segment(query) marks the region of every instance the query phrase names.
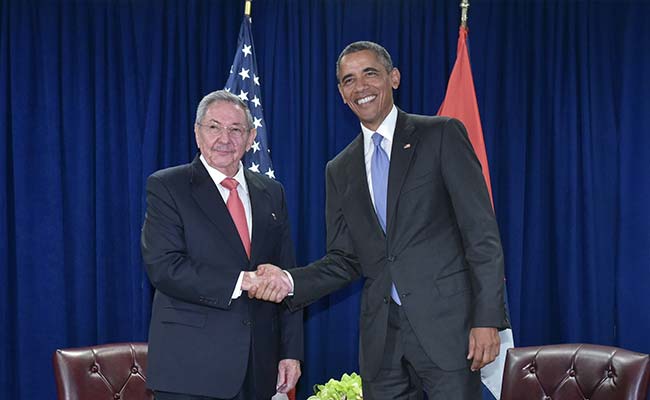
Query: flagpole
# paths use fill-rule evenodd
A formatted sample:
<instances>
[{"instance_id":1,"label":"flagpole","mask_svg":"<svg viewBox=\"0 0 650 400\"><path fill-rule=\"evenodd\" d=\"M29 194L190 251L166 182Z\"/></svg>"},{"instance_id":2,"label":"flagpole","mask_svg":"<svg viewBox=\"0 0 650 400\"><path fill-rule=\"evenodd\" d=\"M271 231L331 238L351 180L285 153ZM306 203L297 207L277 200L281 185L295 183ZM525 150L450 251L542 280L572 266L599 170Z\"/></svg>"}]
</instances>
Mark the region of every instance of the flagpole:
<instances>
[{"instance_id":1,"label":"flagpole","mask_svg":"<svg viewBox=\"0 0 650 400\"><path fill-rule=\"evenodd\" d=\"M244 13L246 17L247 16L250 17L251 13L251 5L252 1L250 0L246 0L245 3L245 9Z\"/></svg>"},{"instance_id":2,"label":"flagpole","mask_svg":"<svg viewBox=\"0 0 650 400\"><path fill-rule=\"evenodd\" d=\"M461 12L461 27L467 29L467 24L469 4L469 0L462 0L460 4Z\"/></svg>"}]
</instances>

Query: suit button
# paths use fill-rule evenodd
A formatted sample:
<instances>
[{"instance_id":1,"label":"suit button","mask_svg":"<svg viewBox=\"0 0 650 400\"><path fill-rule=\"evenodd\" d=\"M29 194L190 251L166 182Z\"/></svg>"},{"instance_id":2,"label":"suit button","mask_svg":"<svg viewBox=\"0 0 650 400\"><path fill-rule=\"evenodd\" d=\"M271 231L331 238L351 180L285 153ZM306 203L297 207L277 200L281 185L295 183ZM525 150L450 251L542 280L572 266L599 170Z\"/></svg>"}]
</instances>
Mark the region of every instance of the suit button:
<instances>
[{"instance_id":1,"label":"suit button","mask_svg":"<svg viewBox=\"0 0 650 400\"><path fill-rule=\"evenodd\" d=\"M242 321L243 325L247 326L251 326L251 321L246 319L247 320L244 320Z\"/></svg>"},{"instance_id":2,"label":"suit button","mask_svg":"<svg viewBox=\"0 0 650 400\"><path fill-rule=\"evenodd\" d=\"M384 297L383 300L383 301L386 305L388 302L388 297Z\"/></svg>"},{"instance_id":3,"label":"suit button","mask_svg":"<svg viewBox=\"0 0 650 400\"><path fill-rule=\"evenodd\" d=\"M393 255L391 255L387 257L387 261L390 262L396 261L395 260L396 257Z\"/></svg>"}]
</instances>

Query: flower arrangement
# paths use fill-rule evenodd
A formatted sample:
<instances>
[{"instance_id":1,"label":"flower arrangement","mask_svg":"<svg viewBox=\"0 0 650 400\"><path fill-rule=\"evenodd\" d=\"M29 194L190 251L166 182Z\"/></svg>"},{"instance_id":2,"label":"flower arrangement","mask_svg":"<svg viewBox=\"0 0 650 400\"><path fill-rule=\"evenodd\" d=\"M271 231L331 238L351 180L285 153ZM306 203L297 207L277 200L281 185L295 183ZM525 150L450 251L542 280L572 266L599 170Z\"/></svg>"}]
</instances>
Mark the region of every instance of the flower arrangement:
<instances>
[{"instance_id":1,"label":"flower arrangement","mask_svg":"<svg viewBox=\"0 0 650 400\"><path fill-rule=\"evenodd\" d=\"M310 396L307 400L363 400L361 378L356 372L349 375L345 372L339 381L331 379L323 385L314 385L314 395Z\"/></svg>"}]
</instances>

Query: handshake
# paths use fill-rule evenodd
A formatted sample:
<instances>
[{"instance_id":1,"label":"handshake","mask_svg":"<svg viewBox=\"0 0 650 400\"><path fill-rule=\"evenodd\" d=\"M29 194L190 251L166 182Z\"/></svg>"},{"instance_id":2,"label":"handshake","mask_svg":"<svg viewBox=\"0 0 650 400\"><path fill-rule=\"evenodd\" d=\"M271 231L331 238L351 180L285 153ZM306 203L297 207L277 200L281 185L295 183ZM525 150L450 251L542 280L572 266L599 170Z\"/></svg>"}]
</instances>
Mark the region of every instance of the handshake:
<instances>
[{"instance_id":1,"label":"handshake","mask_svg":"<svg viewBox=\"0 0 650 400\"><path fill-rule=\"evenodd\" d=\"M248 292L248 297L251 298L279 303L288 295L293 292L293 285L287 273L273 264L260 264L255 272L244 272L241 289Z\"/></svg>"}]
</instances>

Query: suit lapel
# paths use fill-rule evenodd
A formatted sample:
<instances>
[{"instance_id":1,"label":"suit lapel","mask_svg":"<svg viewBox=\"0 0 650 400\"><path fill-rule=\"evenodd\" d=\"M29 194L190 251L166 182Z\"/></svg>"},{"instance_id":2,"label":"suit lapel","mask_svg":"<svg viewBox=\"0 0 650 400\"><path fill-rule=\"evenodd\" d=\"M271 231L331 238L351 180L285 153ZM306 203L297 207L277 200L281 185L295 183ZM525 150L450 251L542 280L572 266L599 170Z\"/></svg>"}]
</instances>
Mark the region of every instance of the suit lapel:
<instances>
[{"instance_id":1,"label":"suit lapel","mask_svg":"<svg viewBox=\"0 0 650 400\"><path fill-rule=\"evenodd\" d=\"M349 192L356 195L344 199L347 201L356 202L359 207L355 207L356 215L369 224L366 224L383 237L384 233L375 211L370 194L368 185L364 153L364 149L363 134L360 134L352 143L350 150L350 160L347 164L347 174L348 178Z\"/></svg>"},{"instance_id":2,"label":"suit lapel","mask_svg":"<svg viewBox=\"0 0 650 400\"><path fill-rule=\"evenodd\" d=\"M228 210L222 199L221 194L197 155L191 164L192 170L191 185L192 195L198 205L208 218L216 227L223 237L226 243L244 260L248 263L248 258L236 228Z\"/></svg>"},{"instance_id":3,"label":"suit lapel","mask_svg":"<svg viewBox=\"0 0 650 400\"><path fill-rule=\"evenodd\" d=\"M262 181L252 172L245 170L244 173L248 186L249 194L251 203L252 219L251 255L251 265L256 265L255 260L261 249L263 242L269 219L268 218L271 214L269 194L263 185Z\"/></svg>"},{"instance_id":4,"label":"suit lapel","mask_svg":"<svg viewBox=\"0 0 650 400\"><path fill-rule=\"evenodd\" d=\"M387 206L387 231L392 225L392 221L395 215L398 197L410 166L412 157L417 144L418 136L414 134L415 128L409 119L408 115L400 110L398 110L398 114L392 147L388 181Z\"/></svg>"}]
</instances>

